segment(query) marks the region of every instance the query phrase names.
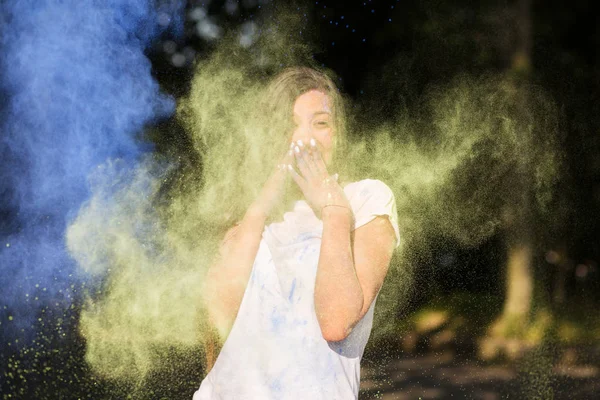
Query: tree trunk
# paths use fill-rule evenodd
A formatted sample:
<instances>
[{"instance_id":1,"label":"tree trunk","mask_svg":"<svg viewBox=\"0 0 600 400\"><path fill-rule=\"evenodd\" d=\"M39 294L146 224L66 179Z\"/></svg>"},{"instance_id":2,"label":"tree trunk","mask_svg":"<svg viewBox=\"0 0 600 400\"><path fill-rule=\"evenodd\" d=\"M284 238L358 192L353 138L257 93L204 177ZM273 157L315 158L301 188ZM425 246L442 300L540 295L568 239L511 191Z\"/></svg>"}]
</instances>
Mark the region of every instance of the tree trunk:
<instances>
[{"instance_id":1,"label":"tree trunk","mask_svg":"<svg viewBox=\"0 0 600 400\"><path fill-rule=\"evenodd\" d=\"M532 190L531 180L528 175L528 170L522 175L518 174L520 187L524 194L513 204L508 205L507 209L509 218L506 224L507 243L506 288L506 294L502 318L504 322L505 333L526 325L532 308L534 277L532 244L529 219L531 205L531 199L527 192ZM531 59L531 18L530 14L531 0L518 0L515 13L517 36L517 45L512 60L511 69L517 73L526 75L530 73ZM524 97L522 106L526 107L527 99Z\"/></svg>"},{"instance_id":2,"label":"tree trunk","mask_svg":"<svg viewBox=\"0 0 600 400\"><path fill-rule=\"evenodd\" d=\"M520 214L520 220L516 226L508 222L505 230L507 237L506 244L507 258L505 272L505 298L502 313L490 327L488 335L479 342L479 355L484 359L493 359L502 354L510 359L519 359L530 345L526 340L533 322L534 296L534 252L535 246L533 238L529 235L523 223L527 218Z\"/></svg>"},{"instance_id":3,"label":"tree trunk","mask_svg":"<svg viewBox=\"0 0 600 400\"><path fill-rule=\"evenodd\" d=\"M532 254L532 247L528 240L518 242L510 242L508 245L508 255L506 271L506 295L503 312L503 317L508 321L519 323L526 323L532 308L533 292L533 277Z\"/></svg>"},{"instance_id":4,"label":"tree trunk","mask_svg":"<svg viewBox=\"0 0 600 400\"><path fill-rule=\"evenodd\" d=\"M528 329L533 305L534 283L533 251L535 247L531 233L531 223L530 212L533 205L530 193L532 189L531 171L522 170L516 172L514 181L510 183L515 194L509 197L504 210L504 230L506 241L507 261L505 269L505 299L502 313L491 327L490 336L482 341L480 348L480 355L485 358L492 358L503 352L511 358L517 357L521 347L518 343ZM530 14L531 0L518 0L513 9L516 46L512 49L511 62L508 69L520 78L515 80L514 85L522 85L531 71L531 18ZM521 107L527 107L526 93L523 98L519 99ZM528 168L526 164L520 168Z\"/></svg>"}]
</instances>

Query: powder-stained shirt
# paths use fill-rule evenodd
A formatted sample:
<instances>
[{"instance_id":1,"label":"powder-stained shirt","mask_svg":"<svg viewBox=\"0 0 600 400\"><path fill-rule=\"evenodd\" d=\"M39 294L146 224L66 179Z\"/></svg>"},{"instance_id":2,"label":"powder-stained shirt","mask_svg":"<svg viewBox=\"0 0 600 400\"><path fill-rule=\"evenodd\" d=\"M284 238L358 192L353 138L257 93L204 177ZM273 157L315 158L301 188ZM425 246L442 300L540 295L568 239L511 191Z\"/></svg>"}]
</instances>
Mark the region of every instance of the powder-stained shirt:
<instances>
[{"instance_id":1,"label":"powder-stained shirt","mask_svg":"<svg viewBox=\"0 0 600 400\"><path fill-rule=\"evenodd\" d=\"M283 221L273 223L265 227L248 283L234 324L213 367L193 396L193 400L296 400L300 399L323 400L345 400L358 398L360 379L360 361L372 327L374 300L366 314L355 326L347 338L338 342L328 342L323 338L314 308L314 289L324 223L317 218L306 201L296 201L293 211L284 214ZM389 187L379 180L366 179L345 185L344 190L355 215L355 229L371 221L377 216L388 216L396 235L396 246L400 243L394 195Z\"/></svg>"}]
</instances>

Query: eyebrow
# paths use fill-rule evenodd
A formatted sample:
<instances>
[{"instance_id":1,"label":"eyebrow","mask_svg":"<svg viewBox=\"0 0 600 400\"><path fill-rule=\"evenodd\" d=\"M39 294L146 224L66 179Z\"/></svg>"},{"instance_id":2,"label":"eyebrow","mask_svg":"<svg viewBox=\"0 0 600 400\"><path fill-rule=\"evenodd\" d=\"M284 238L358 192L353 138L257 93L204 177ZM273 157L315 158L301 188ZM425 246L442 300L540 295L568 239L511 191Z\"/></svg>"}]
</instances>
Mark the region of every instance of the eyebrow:
<instances>
[{"instance_id":1,"label":"eyebrow","mask_svg":"<svg viewBox=\"0 0 600 400\"><path fill-rule=\"evenodd\" d=\"M326 111L317 111L311 115L311 119L313 119L317 116L322 115L326 115L330 116L331 114L330 112ZM298 114L294 112L293 115L294 120L295 120L300 117L299 116Z\"/></svg>"}]
</instances>

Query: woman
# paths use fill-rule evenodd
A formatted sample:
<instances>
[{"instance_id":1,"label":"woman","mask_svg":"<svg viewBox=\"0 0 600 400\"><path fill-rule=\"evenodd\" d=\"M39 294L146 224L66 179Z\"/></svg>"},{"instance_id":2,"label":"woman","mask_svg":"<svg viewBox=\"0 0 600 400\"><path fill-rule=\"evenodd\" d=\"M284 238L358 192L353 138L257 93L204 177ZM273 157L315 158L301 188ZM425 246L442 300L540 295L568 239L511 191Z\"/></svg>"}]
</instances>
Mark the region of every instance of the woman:
<instances>
[{"instance_id":1,"label":"woman","mask_svg":"<svg viewBox=\"0 0 600 400\"><path fill-rule=\"evenodd\" d=\"M387 271L393 251L399 242L396 209L393 193L382 181L368 179L341 185L332 171L343 157L340 150L344 137L342 100L334 84L325 74L308 68L292 68L274 78L268 91L273 104L293 119L294 127L287 138L290 148L240 222L227 232L221 244L218 258L208 272L203 294L211 321L224 343L216 362L194 395L194 400L235 399L349 399L358 397L360 378L360 362L372 325L374 303ZM282 215L273 215L285 198L286 184L293 184L297 189L292 208Z\"/></svg>"}]
</instances>

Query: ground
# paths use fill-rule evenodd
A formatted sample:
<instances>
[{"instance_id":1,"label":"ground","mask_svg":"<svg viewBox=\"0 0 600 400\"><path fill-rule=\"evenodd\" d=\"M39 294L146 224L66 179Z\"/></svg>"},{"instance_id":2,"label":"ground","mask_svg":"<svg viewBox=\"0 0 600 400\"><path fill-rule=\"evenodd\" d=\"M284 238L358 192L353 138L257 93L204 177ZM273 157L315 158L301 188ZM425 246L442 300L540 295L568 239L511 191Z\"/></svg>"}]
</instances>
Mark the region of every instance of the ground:
<instances>
[{"instance_id":1,"label":"ground","mask_svg":"<svg viewBox=\"0 0 600 400\"><path fill-rule=\"evenodd\" d=\"M484 400L507 399L597 399L600 392L600 365L594 361L586 364L562 365L558 364L551 368L536 368L535 359L517 364L489 363L456 357L449 351L422 355L402 356L385 360L364 360L361 372L361 388L359 400L378 399L480 399ZM599 352L597 346L588 351Z\"/></svg>"}]
</instances>

